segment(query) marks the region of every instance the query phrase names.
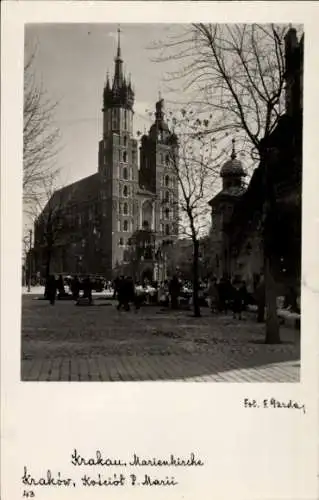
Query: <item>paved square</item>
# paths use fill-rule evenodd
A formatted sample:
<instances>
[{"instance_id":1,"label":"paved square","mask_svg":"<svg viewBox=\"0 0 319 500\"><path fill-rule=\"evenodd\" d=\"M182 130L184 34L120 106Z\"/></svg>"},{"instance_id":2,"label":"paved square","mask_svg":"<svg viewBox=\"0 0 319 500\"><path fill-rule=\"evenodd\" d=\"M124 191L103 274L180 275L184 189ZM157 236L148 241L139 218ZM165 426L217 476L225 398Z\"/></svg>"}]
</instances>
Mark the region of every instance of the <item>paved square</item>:
<instances>
[{"instance_id":1,"label":"paved square","mask_svg":"<svg viewBox=\"0 0 319 500\"><path fill-rule=\"evenodd\" d=\"M109 301L96 297L91 307L75 306L74 301L57 301L54 307L46 301L37 299L34 295L23 295L22 300L22 349L21 380L26 381L178 381L245 382L299 382L300 372L300 350L297 332L291 328L281 327L283 344L275 346L261 344L264 337L264 325L258 325L249 313L243 321L234 321L231 316L213 316L208 309L202 309L202 318L193 318L190 311L173 312L154 306L146 306L138 312L117 312L114 301Z\"/></svg>"}]
</instances>

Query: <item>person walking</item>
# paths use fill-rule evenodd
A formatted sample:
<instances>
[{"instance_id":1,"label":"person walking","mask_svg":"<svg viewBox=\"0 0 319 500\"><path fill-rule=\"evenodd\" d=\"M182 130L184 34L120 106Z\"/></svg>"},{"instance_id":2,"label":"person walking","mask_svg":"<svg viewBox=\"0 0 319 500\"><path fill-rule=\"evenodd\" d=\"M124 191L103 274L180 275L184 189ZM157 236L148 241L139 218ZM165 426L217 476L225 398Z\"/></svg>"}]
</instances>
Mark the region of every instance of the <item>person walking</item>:
<instances>
[{"instance_id":1,"label":"person walking","mask_svg":"<svg viewBox=\"0 0 319 500\"><path fill-rule=\"evenodd\" d=\"M232 295L233 295L232 300L233 318L235 319L238 317L239 320L243 319L242 318L243 301L242 286L242 282L238 279L234 279L233 283L232 284Z\"/></svg>"},{"instance_id":2,"label":"person walking","mask_svg":"<svg viewBox=\"0 0 319 500\"><path fill-rule=\"evenodd\" d=\"M91 280L89 276L87 276L84 281L83 284L83 298L87 298L90 306L92 303L92 284Z\"/></svg>"},{"instance_id":3,"label":"person walking","mask_svg":"<svg viewBox=\"0 0 319 500\"><path fill-rule=\"evenodd\" d=\"M72 279L71 284L71 290L73 298L76 301L78 301L80 290L80 284L78 276L76 276Z\"/></svg>"},{"instance_id":4,"label":"person walking","mask_svg":"<svg viewBox=\"0 0 319 500\"><path fill-rule=\"evenodd\" d=\"M215 277L209 282L208 287L208 291L207 289L208 294L209 306L212 313L214 313L218 312L219 308L219 294L217 284L217 280Z\"/></svg>"},{"instance_id":5,"label":"person walking","mask_svg":"<svg viewBox=\"0 0 319 500\"><path fill-rule=\"evenodd\" d=\"M63 276L60 274L57 281L57 286L56 286L58 293L58 299L65 297L65 289Z\"/></svg>"},{"instance_id":6,"label":"person walking","mask_svg":"<svg viewBox=\"0 0 319 500\"><path fill-rule=\"evenodd\" d=\"M178 309L178 299L180 292L180 284L178 279L176 275L171 279L169 286L169 292L171 301L171 305L172 309Z\"/></svg>"},{"instance_id":7,"label":"person walking","mask_svg":"<svg viewBox=\"0 0 319 500\"><path fill-rule=\"evenodd\" d=\"M126 281L125 286L125 300L124 304L125 306L125 310L128 311L130 310L130 303L136 304L135 303L135 288L134 283L132 277L128 276L125 280Z\"/></svg>"},{"instance_id":8,"label":"person walking","mask_svg":"<svg viewBox=\"0 0 319 500\"><path fill-rule=\"evenodd\" d=\"M47 297L49 300L51 305L54 305L55 303L57 286L56 282L55 277L54 275L49 275L47 282Z\"/></svg>"},{"instance_id":9,"label":"person walking","mask_svg":"<svg viewBox=\"0 0 319 500\"><path fill-rule=\"evenodd\" d=\"M231 290L232 292L231 283L226 279L224 275L220 280L219 284L217 285L218 289L219 299L219 308L220 312L222 312L227 315L228 309L230 303L231 297Z\"/></svg>"},{"instance_id":10,"label":"person walking","mask_svg":"<svg viewBox=\"0 0 319 500\"><path fill-rule=\"evenodd\" d=\"M117 310L120 311L123 306L124 309L125 305L125 292L126 294L125 287L125 283L124 276L120 276L120 277L117 282L117 289L116 293L118 301Z\"/></svg>"}]
</instances>

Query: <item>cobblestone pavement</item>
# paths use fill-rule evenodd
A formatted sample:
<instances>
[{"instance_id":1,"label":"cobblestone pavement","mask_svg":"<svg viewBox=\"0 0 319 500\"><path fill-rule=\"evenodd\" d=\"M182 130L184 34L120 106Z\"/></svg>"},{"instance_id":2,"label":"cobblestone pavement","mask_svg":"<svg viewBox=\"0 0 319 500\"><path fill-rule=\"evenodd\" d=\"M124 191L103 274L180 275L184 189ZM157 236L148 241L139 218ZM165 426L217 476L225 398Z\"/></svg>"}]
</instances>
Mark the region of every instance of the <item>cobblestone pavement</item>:
<instances>
[{"instance_id":1,"label":"cobblestone pavement","mask_svg":"<svg viewBox=\"0 0 319 500\"><path fill-rule=\"evenodd\" d=\"M21 379L25 381L174 381L257 382L298 382L300 374L300 351L298 333L292 329L281 327L283 344L274 346L263 344L264 326L256 323L250 315L242 321L235 321L229 316L213 317L207 309L202 309L202 318L193 318L190 311L174 312L147 305L138 312L118 312L111 301L102 300L98 296L91 307L80 306L76 307L72 301L58 301L54 307L43 300L37 300L35 296L22 296L22 350Z\"/></svg>"}]
</instances>

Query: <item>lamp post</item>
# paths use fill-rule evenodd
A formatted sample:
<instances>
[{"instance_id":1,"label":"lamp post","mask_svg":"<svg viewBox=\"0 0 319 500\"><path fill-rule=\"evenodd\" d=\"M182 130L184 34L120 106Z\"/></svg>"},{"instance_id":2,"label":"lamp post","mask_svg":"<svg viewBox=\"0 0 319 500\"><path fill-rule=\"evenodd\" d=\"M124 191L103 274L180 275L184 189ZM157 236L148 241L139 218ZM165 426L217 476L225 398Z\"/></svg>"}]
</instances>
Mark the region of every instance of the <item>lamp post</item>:
<instances>
[{"instance_id":1,"label":"lamp post","mask_svg":"<svg viewBox=\"0 0 319 500\"><path fill-rule=\"evenodd\" d=\"M32 268L32 257L31 253L32 245L32 229L30 229L29 232L29 271L28 276L28 292L32 291L31 290L31 286Z\"/></svg>"}]
</instances>

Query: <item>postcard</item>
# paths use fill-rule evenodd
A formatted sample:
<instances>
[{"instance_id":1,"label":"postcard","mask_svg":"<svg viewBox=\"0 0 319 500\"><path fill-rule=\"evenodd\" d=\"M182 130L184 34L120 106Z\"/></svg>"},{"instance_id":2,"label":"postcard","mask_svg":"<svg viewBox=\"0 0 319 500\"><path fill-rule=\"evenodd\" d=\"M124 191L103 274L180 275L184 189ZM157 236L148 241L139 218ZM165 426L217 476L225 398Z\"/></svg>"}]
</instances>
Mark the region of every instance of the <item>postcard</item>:
<instances>
[{"instance_id":1,"label":"postcard","mask_svg":"<svg viewBox=\"0 0 319 500\"><path fill-rule=\"evenodd\" d=\"M312 500L318 496L318 305L319 283L317 129L318 105L317 6L312 2L67 2L5 2L2 6L1 217L2 499L171 499Z\"/></svg>"}]
</instances>

